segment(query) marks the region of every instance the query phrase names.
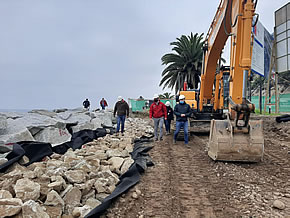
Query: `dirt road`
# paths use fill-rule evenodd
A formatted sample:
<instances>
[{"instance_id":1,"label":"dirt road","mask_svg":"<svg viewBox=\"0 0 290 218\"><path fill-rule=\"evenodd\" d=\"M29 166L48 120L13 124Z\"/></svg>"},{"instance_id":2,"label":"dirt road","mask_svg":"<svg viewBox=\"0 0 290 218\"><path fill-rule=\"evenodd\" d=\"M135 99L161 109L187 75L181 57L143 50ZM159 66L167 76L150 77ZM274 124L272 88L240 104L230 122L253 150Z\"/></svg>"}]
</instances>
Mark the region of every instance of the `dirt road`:
<instances>
[{"instance_id":1,"label":"dirt road","mask_svg":"<svg viewBox=\"0 0 290 218\"><path fill-rule=\"evenodd\" d=\"M215 162L210 159L207 154L207 145L208 135L192 136L189 149L180 141L174 146L172 142L172 135L165 137L164 141L154 143L154 147L151 151L150 154L156 166L147 169L146 173L142 177L141 182L135 187L116 201L103 217L145 218L150 217L223 217L290 217L290 165L289 161L290 143L290 123L276 123L273 118L264 117L265 151L264 159L261 163L253 164L230 163L222 162ZM273 207L273 201L278 200L285 204L285 209L280 210ZM142 193L136 200L132 196L132 192L138 188Z\"/></svg>"}]
</instances>

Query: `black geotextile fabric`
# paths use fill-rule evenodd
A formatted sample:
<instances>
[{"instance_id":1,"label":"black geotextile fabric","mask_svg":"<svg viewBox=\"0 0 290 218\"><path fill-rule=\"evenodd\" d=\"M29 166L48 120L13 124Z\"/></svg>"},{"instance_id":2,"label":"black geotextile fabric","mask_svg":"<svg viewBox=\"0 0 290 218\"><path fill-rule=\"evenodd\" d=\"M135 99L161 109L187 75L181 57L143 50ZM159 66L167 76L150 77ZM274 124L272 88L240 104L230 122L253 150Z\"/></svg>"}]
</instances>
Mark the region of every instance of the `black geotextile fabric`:
<instances>
[{"instance_id":1,"label":"black geotextile fabric","mask_svg":"<svg viewBox=\"0 0 290 218\"><path fill-rule=\"evenodd\" d=\"M7 156L8 162L4 163L5 164L0 165L0 172L5 172L9 166L18 161L25 155L29 158L29 162L24 165L27 166L35 162L40 161L45 157L53 154L54 153L63 154L70 148L74 149L73 150L81 148L82 145L91 141L97 138L105 136L107 133L107 129L111 135L113 132L113 128L99 128L95 130L82 130L73 134L70 142L66 142L58 146L52 147L50 143L35 142L29 141L18 142L13 145L13 150Z\"/></svg>"},{"instance_id":2,"label":"black geotextile fabric","mask_svg":"<svg viewBox=\"0 0 290 218\"><path fill-rule=\"evenodd\" d=\"M126 192L140 181L141 175L146 169L149 166L154 166L152 160L147 152L153 147L151 146L145 146L152 141L151 137L141 137L141 139L137 140L134 145L134 149L131 155L134 162L130 167L127 172L120 176L120 180L115 189L109 196L105 198L101 205L93 209L90 213L85 216L85 218L95 218L99 217L109 208L113 201L117 199L121 195Z\"/></svg>"},{"instance_id":3,"label":"black geotextile fabric","mask_svg":"<svg viewBox=\"0 0 290 218\"><path fill-rule=\"evenodd\" d=\"M286 114L284 115L282 115L278 117L276 117L276 122L280 123L281 122L286 122L290 121L290 115Z\"/></svg>"}]
</instances>

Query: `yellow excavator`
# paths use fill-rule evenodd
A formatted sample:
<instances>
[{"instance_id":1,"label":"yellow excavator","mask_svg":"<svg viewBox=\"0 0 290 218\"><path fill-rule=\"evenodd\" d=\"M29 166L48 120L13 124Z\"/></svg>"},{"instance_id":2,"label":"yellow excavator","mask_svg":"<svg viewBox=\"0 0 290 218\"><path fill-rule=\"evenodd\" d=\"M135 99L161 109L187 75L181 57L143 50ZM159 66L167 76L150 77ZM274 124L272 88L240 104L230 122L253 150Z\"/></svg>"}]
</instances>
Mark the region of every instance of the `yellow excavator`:
<instances>
[{"instance_id":1,"label":"yellow excavator","mask_svg":"<svg viewBox=\"0 0 290 218\"><path fill-rule=\"evenodd\" d=\"M200 91L181 91L180 94L186 95L186 102L192 106L193 112L193 118L190 122L206 121L210 122L210 130L208 155L214 160L231 161L235 161L258 162L262 160L264 151L264 146L263 125L262 120L252 121L249 114L255 111L255 105L247 100L247 83L251 72L252 52L253 42L252 27L256 25L259 16L255 12L258 0L221 0L221 1L206 37L205 42L202 73L200 87ZM230 65L227 69L220 67L218 63L227 40L230 36L231 40L230 57ZM229 83L228 112L224 115L224 90L223 77L225 73L229 73Z\"/></svg>"}]
</instances>

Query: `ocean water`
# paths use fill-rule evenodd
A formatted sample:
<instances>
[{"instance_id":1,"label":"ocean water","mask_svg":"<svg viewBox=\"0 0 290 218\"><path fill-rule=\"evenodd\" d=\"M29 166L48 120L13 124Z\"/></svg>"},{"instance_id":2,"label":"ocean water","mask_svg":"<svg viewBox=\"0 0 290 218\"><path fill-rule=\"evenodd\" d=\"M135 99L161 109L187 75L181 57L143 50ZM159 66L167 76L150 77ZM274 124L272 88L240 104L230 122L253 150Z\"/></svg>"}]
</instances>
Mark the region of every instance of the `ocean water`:
<instances>
[{"instance_id":1,"label":"ocean water","mask_svg":"<svg viewBox=\"0 0 290 218\"><path fill-rule=\"evenodd\" d=\"M0 112L26 112L31 111L31 109L0 109Z\"/></svg>"}]
</instances>

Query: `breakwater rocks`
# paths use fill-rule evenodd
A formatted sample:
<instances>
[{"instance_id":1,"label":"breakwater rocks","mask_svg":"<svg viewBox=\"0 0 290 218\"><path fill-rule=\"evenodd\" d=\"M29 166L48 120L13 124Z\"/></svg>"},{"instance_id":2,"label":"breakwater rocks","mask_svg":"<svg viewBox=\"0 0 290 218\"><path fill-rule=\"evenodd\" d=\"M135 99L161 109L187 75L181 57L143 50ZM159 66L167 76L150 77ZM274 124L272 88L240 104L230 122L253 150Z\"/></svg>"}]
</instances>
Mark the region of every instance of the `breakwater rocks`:
<instances>
[{"instance_id":1,"label":"breakwater rocks","mask_svg":"<svg viewBox=\"0 0 290 218\"><path fill-rule=\"evenodd\" d=\"M0 174L0 217L10 216L19 217L83 217L102 202L115 189L116 185L119 181L119 176L126 172L133 162L134 162L129 153L133 150L133 144L134 140L143 136L151 136L153 131L148 122L138 118L128 118L126 121L125 135L108 135L83 145L81 149L74 150L70 149L63 155L53 154L40 162L36 162L26 167L23 166L18 163L13 164L5 173ZM26 127L31 135L31 128ZM54 113L51 119L56 119ZM55 126L52 128L60 128L60 126ZM84 117L81 113L77 116ZM51 122L50 117L47 121Z\"/></svg>"}]
</instances>

